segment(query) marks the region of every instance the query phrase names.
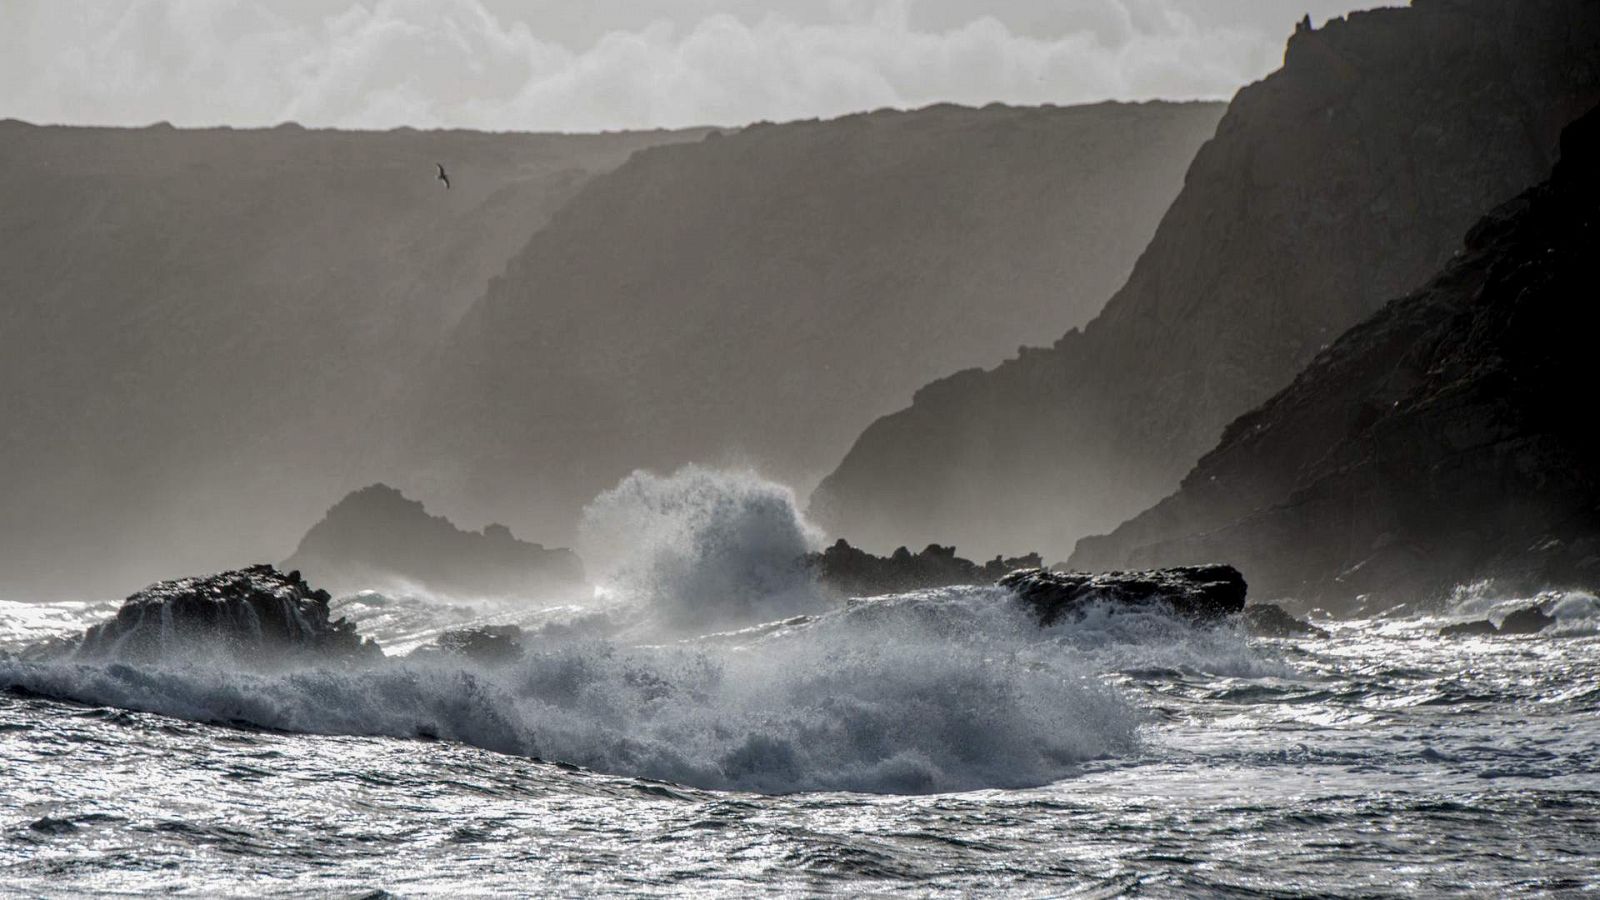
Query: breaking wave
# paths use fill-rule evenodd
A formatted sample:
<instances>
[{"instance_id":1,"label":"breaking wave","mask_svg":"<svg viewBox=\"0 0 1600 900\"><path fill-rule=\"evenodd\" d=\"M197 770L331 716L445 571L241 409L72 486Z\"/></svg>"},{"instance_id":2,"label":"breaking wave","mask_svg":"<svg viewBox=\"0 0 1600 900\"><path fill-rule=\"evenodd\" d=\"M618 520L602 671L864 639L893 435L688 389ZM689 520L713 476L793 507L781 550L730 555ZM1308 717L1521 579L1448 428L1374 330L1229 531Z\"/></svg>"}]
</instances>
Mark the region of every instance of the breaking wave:
<instances>
[{"instance_id":1,"label":"breaking wave","mask_svg":"<svg viewBox=\"0 0 1600 900\"><path fill-rule=\"evenodd\" d=\"M840 789L879 792L935 792L1044 784L1070 774L1076 763L1133 749L1140 714L1093 670L1045 639L1029 618L992 588L903 594L786 625L751 641L705 640L666 645L629 645L603 640L536 640L516 663L492 668L438 656L396 659L361 668L309 668L271 673L177 663L138 667L124 663L0 663L0 681L39 694L212 722L240 723L295 732L435 737L622 774L710 788L779 792Z\"/></svg>"},{"instance_id":2,"label":"breaking wave","mask_svg":"<svg viewBox=\"0 0 1600 900\"><path fill-rule=\"evenodd\" d=\"M729 472L688 465L668 477L638 471L592 501L583 512L580 551L602 584L645 606L657 626L674 633L699 633L711 628L739 626L820 610L827 602L799 561L821 543L821 535L801 516L792 489L749 472Z\"/></svg>"},{"instance_id":3,"label":"breaking wave","mask_svg":"<svg viewBox=\"0 0 1600 900\"><path fill-rule=\"evenodd\" d=\"M513 621L524 628L523 655L494 665L436 652L341 666L310 666L267 672L195 659L42 662L0 659L0 685L53 697L187 718L299 732L439 738L619 774L710 788L780 793L821 790L914 793L1036 786L1069 776L1086 761L1135 751L1145 712L1105 675L1119 671L1161 669L1248 676L1277 670L1231 628L1201 629L1155 608L1120 612L1102 608L1044 629L1003 588L952 588L838 602L819 590L797 559L817 542L786 489L752 476L689 468L667 477L638 473L590 504L584 526L586 550L620 601L603 608L564 607L533 611L364 594L336 601L335 608L393 652L420 646L446 628Z\"/></svg>"}]
</instances>

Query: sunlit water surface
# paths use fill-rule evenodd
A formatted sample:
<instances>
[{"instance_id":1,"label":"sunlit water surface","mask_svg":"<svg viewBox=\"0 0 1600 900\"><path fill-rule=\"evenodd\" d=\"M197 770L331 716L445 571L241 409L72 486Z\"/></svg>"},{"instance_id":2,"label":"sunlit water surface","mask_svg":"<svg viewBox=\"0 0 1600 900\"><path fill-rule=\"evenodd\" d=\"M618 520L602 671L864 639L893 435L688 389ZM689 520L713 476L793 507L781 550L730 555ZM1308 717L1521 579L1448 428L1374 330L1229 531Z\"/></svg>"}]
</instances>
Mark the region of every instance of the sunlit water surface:
<instances>
[{"instance_id":1,"label":"sunlit water surface","mask_svg":"<svg viewBox=\"0 0 1600 900\"><path fill-rule=\"evenodd\" d=\"M890 671L931 666L929 657L811 657L804 639L772 629L679 644L746 679L737 654L779 657L781 696L700 684L672 715L622 707L555 741L592 764L583 769L445 739L292 733L258 725L309 722L307 730L393 732L385 717L295 718L389 700L350 694L352 682L293 676L310 700L261 681L279 709L242 706L244 722L202 722L193 698L178 707L105 684L176 686L115 665L92 680L11 662L0 670L0 894L403 895L482 893L682 893L736 895L792 892L1110 896L1600 893L1600 647L1592 598L1575 597L1554 635L1442 640L1437 616L1332 623L1332 639L1270 640L1152 620L1076 622L1012 645L964 619L929 630L927 610L1006 605L989 591L903 597L837 626L879 640L873 621L908 617L922 621L905 642L950 641L954 670ZM626 755L613 728L665 739L679 726L722 731L740 753L768 706L774 735L819 746L776 755L792 785L838 781L888 788L1001 778L978 754L1042 774L1034 786L907 794L817 790L777 794L689 787L622 771L631 758L651 772L689 772L689 781L770 777L732 774L729 752L705 770L670 755ZM464 621L519 621L531 627L552 616L353 598L338 604L395 653ZM929 763L913 777L863 766L839 736L792 725L804 715L831 715L839 695L876 712L873 754L900 741ZM9 643L76 629L107 614L102 606L7 604L0 617ZM498 675L527 733L539 736L549 662ZM962 720L1016 742L1061 744L1049 763L960 730ZM922 703L966 704L949 723L887 708ZM811 664L891 686L821 685ZM1061 684L1059 720L1029 690ZM248 692L251 675L229 678L227 691ZM1008 691L1040 671L1056 680ZM108 696L138 712L82 700ZM959 670L989 665L997 679ZM1024 726L991 719L1040 716ZM622 691L596 673L593 685Z\"/></svg>"}]
</instances>

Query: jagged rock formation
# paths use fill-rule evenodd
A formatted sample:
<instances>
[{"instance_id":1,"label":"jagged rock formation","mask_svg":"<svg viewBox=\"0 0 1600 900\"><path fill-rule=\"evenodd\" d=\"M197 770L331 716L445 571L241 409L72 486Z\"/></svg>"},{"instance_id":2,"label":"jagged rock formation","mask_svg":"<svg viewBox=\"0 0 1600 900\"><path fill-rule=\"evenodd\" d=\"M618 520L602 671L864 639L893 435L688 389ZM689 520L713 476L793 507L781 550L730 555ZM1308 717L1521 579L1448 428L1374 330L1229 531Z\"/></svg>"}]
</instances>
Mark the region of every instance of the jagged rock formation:
<instances>
[{"instance_id":1,"label":"jagged rock formation","mask_svg":"<svg viewBox=\"0 0 1600 900\"><path fill-rule=\"evenodd\" d=\"M640 146L701 137L704 131L583 136L398 131L346 132L285 127L257 130L45 127L0 121L0 503L0 589L9 595L82 597L156 579L164 570L206 571L289 544L339 486L391 476L395 405L404 402L404 378L481 294L492 277L594 173L614 167ZM454 183L448 192L435 179L435 160L448 164Z\"/></svg>"},{"instance_id":2,"label":"jagged rock formation","mask_svg":"<svg viewBox=\"0 0 1600 900\"><path fill-rule=\"evenodd\" d=\"M161 582L128 597L114 618L88 628L80 638L47 642L24 651L24 659L112 659L132 661L182 663L211 659L266 666L308 661L323 662L369 660L383 656L375 642L358 637L354 626L342 618L330 622L327 591L311 589L296 571L286 575L267 564L239 570Z\"/></svg>"},{"instance_id":3,"label":"jagged rock formation","mask_svg":"<svg viewBox=\"0 0 1600 900\"><path fill-rule=\"evenodd\" d=\"M1064 557L1078 537L1108 530L1167 494L1233 418L1266 400L1342 332L1438 270L1477 215L1542 179L1554 160L1559 128L1600 100L1600 5L1586 0L1419 0L1409 8L1367 11L1291 37L1282 69L1237 93L1213 140L1200 149L1179 195L1127 282L1094 321L1044 349L1029 350L991 371L963 371L920 390L910 407L874 423L812 497L811 516L834 534L875 549L906 539L954 542L986 553L1003 546L1030 546Z\"/></svg>"},{"instance_id":4,"label":"jagged rock formation","mask_svg":"<svg viewBox=\"0 0 1600 900\"><path fill-rule=\"evenodd\" d=\"M1082 541L1071 562L1088 567L1173 564L1205 558L1232 558L1249 572L1260 596L1291 596L1347 608L1361 598L1413 601L1446 593L1456 584L1491 578L1508 590L1600 586L1600 462L1587 400L1600 393L1600 369L1593 363L1593 337L1600 329L1600 110L1567 128L1552 179L1491 212L1470 231L1458 256L1421 290L1391 303L1318 355L1290 386L1228 427L1220 444L1200 461L1177 493L1106 536Z\"/></svg>"},{"instance_id":5,"label":"jagged rock formation","mask_svg":"<svg viewBox=\"0 0 1600 900\"><path fill-rule=\"evenodd\" d=\"M445 595L488 596L522 596L582 582L583 568L576 554L566 549L547 549L542 545L519 540L503 525L491 524L478 533L461 530L444 517L430 515L421 502L409 499L391 486L376 484L348 494L305 534L293 556L284 565L300 568L337 592L414 586Z\"/></svg>"},{"instance_id":6,"label":"jagged rock formation","mask_svg":"<svg viewBox=\"0 0 1600 900\"><path fill-rule=\"evenodd\" d=\"M879 557L853 547L841 539L825 550L807 557L806 564L823 584L846 595L855 596L877 595L953 585L991 584L1012 571L1042 567L1042 560L1037 553L1014 558L997 557L983 565L955 556L956 548L931 545L915 555L901 546L888 557Z\"/></svg>"},{"instance_id":7,"label":"jagged rock formation","mask_svg":"<svg viewBox=\"0 0 1600 900\"><path fill-rule=\"evenodd\" d=\"M1247 586L1239 570L1227 565L1203 565L1139 572L1110 572L1097 574L1033 569L1014 572L1001 579L999 584L1012 590L1033 609L1042 626L1048 626L1090 604L1101 603L1135 607L1163 604L1182 616L1201 622L1215 621L1244 610Z\"/></svg>"},{"instance_id":8,"label":"jagged rock formation","mask_svg":"<svg viewBox=\"0 0 1600 900\"><path fill-rule=\"evenodd\" d=\"M426 373L434 401L417 430L439 482L419 482L473 515L564 540L583 504L637 468L671 471L686 463L755 464L766 475L807 490L872 418L903 404L919 384L951 368L997 362L1041 328L1065 329L1093 315L1128 272L1172 197L1196 148L1214 132L1221 105L1149 103L1050 108L938 106L910 112L883 111L831 120L755 126L693 144L653 148L593 182L521 252L461 324L438 372Z\"/></svg>"}]
</instances>

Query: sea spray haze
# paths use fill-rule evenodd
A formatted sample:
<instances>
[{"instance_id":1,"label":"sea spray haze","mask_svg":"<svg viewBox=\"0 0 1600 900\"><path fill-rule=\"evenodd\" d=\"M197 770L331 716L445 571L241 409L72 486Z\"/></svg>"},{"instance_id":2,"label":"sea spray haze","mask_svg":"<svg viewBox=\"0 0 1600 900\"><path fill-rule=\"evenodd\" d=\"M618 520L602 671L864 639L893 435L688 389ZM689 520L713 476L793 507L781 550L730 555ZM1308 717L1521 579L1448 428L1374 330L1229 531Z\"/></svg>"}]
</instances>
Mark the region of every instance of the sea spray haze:
<instances>
[{"instance_id":1,"label":"sea spray haze","mask_svg":"<svg viewBox=\"0 0 1600 900\"><path fill-rule=\"evenodd\" d=\"M594 499L584 510L579 549L603 585L647 604L657 625L670 632L699 633L711 628L744 625L818 610L822 596L802 564L805 555L820 546L823 536L800 516L792 489L749 472L728 472L690 465L667 477L639 471Z\"/></svg>"}]
</instances>

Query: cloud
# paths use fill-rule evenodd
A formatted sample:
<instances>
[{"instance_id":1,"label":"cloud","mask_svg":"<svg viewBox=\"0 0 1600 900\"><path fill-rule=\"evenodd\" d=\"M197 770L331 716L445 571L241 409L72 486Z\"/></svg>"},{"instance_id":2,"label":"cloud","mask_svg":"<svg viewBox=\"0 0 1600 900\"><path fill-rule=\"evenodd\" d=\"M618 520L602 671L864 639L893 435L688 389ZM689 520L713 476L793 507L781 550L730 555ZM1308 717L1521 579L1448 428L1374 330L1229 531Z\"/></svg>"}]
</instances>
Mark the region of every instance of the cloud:
<instances>
[{"instance_id":1,"label":"cloud","mask_svg":"<svg viewBox=\"0 0 1600 900\"><path fill-rule=\"evenodd\" d=\"M291 119L309 125L378 128L402 125L510 130L586 130L781 120L936 102L1074 103L1105 99L1222 98L1276 66L1292 14L1250 15L1231 0L1215 0L1206 17L1173 0L813 0L805 4L740 0L659 0L629 4L598 0L575 17L576 3L514 7L505 0L368 0L341 8L298 0L9 0L0 16L0 115L50 122L266 125Z\"/></svg>"}]
</instances>

